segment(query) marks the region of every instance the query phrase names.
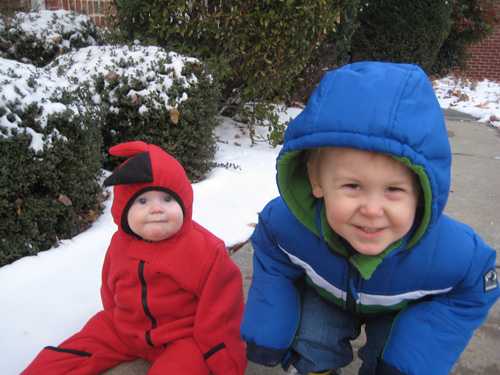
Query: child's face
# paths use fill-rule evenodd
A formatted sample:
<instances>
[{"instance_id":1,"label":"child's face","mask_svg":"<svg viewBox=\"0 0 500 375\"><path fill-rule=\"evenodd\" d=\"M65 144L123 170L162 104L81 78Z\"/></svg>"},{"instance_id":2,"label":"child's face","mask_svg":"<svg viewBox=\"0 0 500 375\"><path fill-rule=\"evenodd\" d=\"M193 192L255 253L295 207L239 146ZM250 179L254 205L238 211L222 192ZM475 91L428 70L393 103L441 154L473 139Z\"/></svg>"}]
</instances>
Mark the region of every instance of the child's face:
<instances>
[{"instance_id":1,"label":"child's face","mask_svg":"<svg viewBox=\"0 0 500 375\"><path fill-rule=\"evenodd\" d=\"M168 238L178 232L182 225L183 221L183 214L182 209L178 202L167 193L162 191L151 190L139 195L135 200L129 209L127 218L130 229L136 234L145 240L154 241L160 241Z\"/></svg>"},{"instance_id":2,"label":"child's face","mask_svg":"<svg viewBox=\"0 0 500 375\"><path fill-rule=\"evenodd\" d=\"M313 155L308 164L308 172L313 194L317 198L324 198L327 221L332 229L350 243L355 250L364 255L377 255L384 251L389 245L403 237L412 227L415 217L418 200L417 178L410 169L387 155L347 148L325 148Z\"/></svg>"}]
</instances>

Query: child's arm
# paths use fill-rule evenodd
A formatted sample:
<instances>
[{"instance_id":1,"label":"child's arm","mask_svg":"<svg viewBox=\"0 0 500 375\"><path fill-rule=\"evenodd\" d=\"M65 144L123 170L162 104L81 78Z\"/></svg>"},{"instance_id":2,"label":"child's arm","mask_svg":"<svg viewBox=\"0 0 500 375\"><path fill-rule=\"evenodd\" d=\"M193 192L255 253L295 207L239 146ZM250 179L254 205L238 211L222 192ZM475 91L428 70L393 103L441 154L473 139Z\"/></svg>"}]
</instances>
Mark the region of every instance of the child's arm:
<instances>
[{"instance_id":1,"label":"child's arm","mask_svg":"<svg viewBox=\"0 0 500 375\"><path fill-rule=\"evenodd\" d=\"M259 222L252 236L252 243L254 250L252 283L250 288L242 326L242 335L247 343L247 355L249 360L267 366L274 366L281 362L287 352L294 338L300 320L300 296L293 282L303 275L303 270L292 264L286 255L279 249L265 223L271 221L269 205L259 216Z\"/></svg>"},{"instance_id":2,"label":"child's arm","mask_svg":"<svg viewBox=\"0 0 500 375\"><path fill-rule=\"evenodd\" d=\"M200 287L200 291L194 326L194 337L202 352L212 375L243 375L246 367L245 345L240 336L240 327L244 302L241 272L230 258L222 241L213 260L208 266L207 275Z\"/></svg>"},{"instance_id":3,"label":"child's arm","mask_svg":"<svg viewBox=\"0 0 500 375\"><path fill-rule=\"evenodd\" d=\"M104 310L110 310L114 307L114 303L113 294L110 289L108 285L109 270L110 262L109 257L110 259L110 253L109 248L106 253L103 265L101 276L101 298Z\"/></svg>"},{"instance_id":4,"label":"child's arm","mask_svg":"<svg viewBox=\"0 0 500 375\"><path fill-rule=\"evenodd\" d=\"M473 333L484 321L490 308L499 297L500 291L497 281L496 286L493 282L495 267L495 252L484 244L480 238L475 237L475 251L467 273L462 281L448 293L434 297L427 301L418 303L402 311L396 318L381 358L377 371L377 375L387 374L398 375L415 375L419 374L436 375L449 373L452 367L468 343Z\"/></svg>"}]
</instances>

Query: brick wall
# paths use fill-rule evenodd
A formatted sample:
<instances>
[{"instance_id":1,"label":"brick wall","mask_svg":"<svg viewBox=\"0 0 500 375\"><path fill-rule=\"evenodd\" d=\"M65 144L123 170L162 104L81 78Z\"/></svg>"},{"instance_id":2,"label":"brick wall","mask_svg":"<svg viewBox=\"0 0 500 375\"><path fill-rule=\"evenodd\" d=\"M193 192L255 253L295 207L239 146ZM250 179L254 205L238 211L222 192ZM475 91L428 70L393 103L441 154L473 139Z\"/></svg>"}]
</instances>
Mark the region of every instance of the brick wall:
<instances>
[{"instance_id":1,"label":"brick wall","mask_svg":"<svg viewBox=\"0 0 500 375\"><path fill-rule=\"evenodd\" d=\"M107 22L107 16L111 13L112 5L112 0L45 0L45 8L49 10L64 9L77 11L75 12L86 14L90 16L98 26L104 26Z\"/></svg>"},{"instance_id":2,"label":"brick wall","mask_svg":"<svg viewBox=\"0 0 500 375\"><path fill-rule=\"evenodd\" d=\"M488 79L500 82L500 24L497 24L494 29L493 33L482 41L468 48L468 52L471 56L467 61L467 70L464 72L467 77L477 79ZM495 9L497 16L500 16L500 1L495 4Z\"/></svg>"},{"instance_id":3,"label":"brick wall","mask_svg":"<svg viewBox=\"0 0 500 375\"><path fill-rule=\"evenodd\" d=\"M7 13L18 11L26 11L30 9L31 8L31 4L30 0L0 0L0 11L3 11Z\"/></svg>"}]
</instances>

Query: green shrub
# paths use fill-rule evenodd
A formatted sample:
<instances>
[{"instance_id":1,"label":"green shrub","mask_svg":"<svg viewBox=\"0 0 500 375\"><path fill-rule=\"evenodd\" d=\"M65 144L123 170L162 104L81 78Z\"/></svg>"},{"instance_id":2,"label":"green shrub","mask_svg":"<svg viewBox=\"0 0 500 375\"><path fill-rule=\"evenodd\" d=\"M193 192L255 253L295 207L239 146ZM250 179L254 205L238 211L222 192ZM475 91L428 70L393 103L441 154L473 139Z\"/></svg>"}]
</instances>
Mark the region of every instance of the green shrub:
<instances>
[{"instance_id":1,"label":"green shrub","mask_svg":"<svg viewBox=\"0 0 500 375\"><path fill-rule=\"evenodd\" d=\"M353 35L352 44L352 57L354 61L361 60L376 60L415 63L420 65L428 72L435 61L443 42L449 33L451 25L451 18L452 2L447 0L432 1L426 0L365 0L358 13L359 27Z\"/></svg>"},{"instance_id":2,"label":"green shrub","mask_svg":"<svg viewBox=\"0 0 500 375\"><path fill-rule=\"evenodd\" d=\"M337 25L334 31L328 35L326 39L315 52L311 60L302 71L295 84L293 90L293 101L306 102L308 98L323 76L326 71L347 63L350 61L352 35L353 35L358 26L357 16L361 0L339 0L340 15L337 21Z\"/></svg>"},{"instance_id":3,"label":"green shrub","mask_svg":"<svg viewBox=\"0 0 500 375\"><path fill-rule=\"evenodd\" d=\"M212 69L217 75L217 79L221 81L224 101L221 107L225 114L232 115L242 110L248 102L257 102L283 100L290 96L295 82L323 42L335 29L340 10L338 5L343 1L321 0L282 0L278 1L266 0L244 0L216 1L195 0L190 2L162 0L143 2L135 0L115 0L117 11L117 24L132 38L138 38L149 43L156 43L178 51L199 57L216 66ZM250 118L261 117L257 115Z\"/></svg>"},{"instance_id":4,"label":"green shrub","mask_svg":"<svg viewBox=\"0 0 500 375\"><path fill-rule=\"evenodd\" d=\"M100 211L101 189L98 180L100 173L100 133L95 125L97 113L91 111L92 107L83 108L78 105L63 105L62 96L58 98L52 89L42 85L48 77L33 67L15 63L1 58L0 78L2 82L0 95L0 199L0 267L26 255L32 255L56 245L60 239L70 238L79 233L93 221ZM87 103L88 99L84 97L85 91L81 90L79 98L73 98L72 102ZM65 100L69 100L70 96L66 95Z\"/></svg>"},{"instance_id":5,"label":"green shrub","mask_svg":"<svg viewBox=\"0 0 500 375\"><path fill-rule=\"evenodd\" d=\"M478 42L488 35L493 29L493 25L498 22L498 16L495 11L494 0L453 0L452 24L451 31L445 40L440 50L437 58L431 70L435 75L446 75L454 68L465 68L467 57L467 47L472 44Z\"/></svg>"},{"instance_id":6,"label":"green shrub","mask_svg":"<svg viewBox=\"0 0 500 375\"><path fill-rule=\"evenodd\" d=\"M70 50L97 44L101 38L99 32L90 17L63 10L53 11L41 10L43 11L27 13L17 12L12 18L4 20L5 25L0 30L0 54L4 57L40 66L46 65L57 56Z\"/></svg>"},{"instance_id":7,"label":"green shrub","mask_svg":"<svg viewBox=\"0 0 500 375\"><path fill-rule=\"evenodd\" d=\"M116 165L117 161L109 158L106 150L111 146L124 141L141 140L157 144L170 152L181 161L191 179L198 180L209 170L215 150L215 142L213 131L216 125L217 105L219 98L219 89L200 61L155 47L128 46L103 46L84 48L59 57L48 68L51 73L67 79L71 82L76 82L72 90L78 92L84 80L91 91L95 105L99 107L102 121L99 125L103 139L102 155L105 162L105 167L111 169Z\"/></svg>"}]
</instances>

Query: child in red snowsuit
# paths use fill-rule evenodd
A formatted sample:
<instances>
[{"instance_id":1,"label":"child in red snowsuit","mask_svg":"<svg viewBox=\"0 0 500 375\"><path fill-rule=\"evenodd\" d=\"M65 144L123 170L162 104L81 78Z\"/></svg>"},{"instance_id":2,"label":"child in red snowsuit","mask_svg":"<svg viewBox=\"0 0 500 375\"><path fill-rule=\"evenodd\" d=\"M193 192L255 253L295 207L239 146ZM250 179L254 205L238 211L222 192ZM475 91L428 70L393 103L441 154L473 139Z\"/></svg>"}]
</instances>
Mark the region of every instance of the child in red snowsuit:
<instances>
[{"instance_id":1,"label":"child in red snowsuit","mask_svg":"<svg viewBox=\"0 0 500 375\"><path fill-rule=\"evenodd\" d=\"M105 181L105 185L114 185L114 198L111 212L118 228L111 241L103 264L101 295L104 308L90 319L83 329L56 347L49 346L42 350L23 374L62 374L83 375L98 374L122 362L143 358L152 364L148 374L225 375L243 375L246 367L245 346L240 337L240 326L243 309L242 274L228 256L223 241L192 220L192 187L181 165L159 147L141 142L129 142L112 147L110 153L117 156L128 157Z\"/></svg>"}]
</instances>

